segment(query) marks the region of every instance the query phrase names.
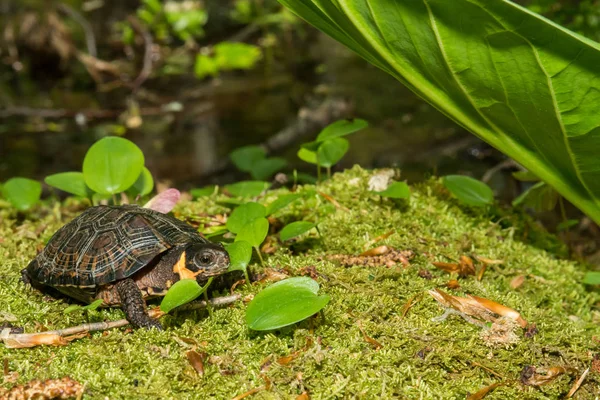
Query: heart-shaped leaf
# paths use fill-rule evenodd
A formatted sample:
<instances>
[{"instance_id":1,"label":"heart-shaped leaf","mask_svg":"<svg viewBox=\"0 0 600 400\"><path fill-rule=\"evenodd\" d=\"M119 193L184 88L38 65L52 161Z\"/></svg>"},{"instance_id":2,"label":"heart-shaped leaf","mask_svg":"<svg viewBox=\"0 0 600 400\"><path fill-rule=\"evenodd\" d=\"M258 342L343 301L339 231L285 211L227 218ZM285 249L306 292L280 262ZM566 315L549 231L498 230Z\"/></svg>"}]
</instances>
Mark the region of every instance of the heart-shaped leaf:
<instances>
[{"instance_id":1,"label":"heart-shaped leaf","mask_svg":"<svg viewBox=\"0 0 600 400\"><path fill-rule=\"evenodd\" d=\"M300 148L300 149L297 154L298 157L302 160L308 163L317 165L317 155L316 151L312 151L305 148Z\"/></svg>"},{"instance_id":2,"label":"heart-shaped leaf","mask_svg":"<svg viewBox=\"0 0 600 400\"><path fill-rule=\"evenodd\" d=\"M266 208L261 204L253 202L248 202L237 207L232 213L227 220L226 227L232 232L238 234L243 228L256 219L266 217Z\"/></svg>"},{"instance_id":3,"label":"heart-shaped leaf","mask_svg":"<svg viewBox=\"0 0 600 400\"><path fill-rule=\"evenodd\" d=\"M267 219L263 217L264 218L255 219L247 224L240 230L235 239L235 241L246 241L254 247L259 247L266 237L268 233L269 223Z\"/></svg>"},{"instance_id":4,"label":"heart-shaped leaf","mask_svg":"<svg viewBox=\"0 0 600 400\"><path fill-rule=\"evenodd\" d=\"M405 182L393 182L386 190L379 192L374 192L384 197L400 199L406 199L410 197L410 190L408 186Z\"/></svg>"},{"instance_id":5,"label":"heart-shaped leaf","mask_svg":"<svg viewBox=\"0 0 600 400\"><path fill-rule=\"evenodd\" d=\"M600 285L600 272L598 271L591 271L586 273L583 279L583 283L585 284L592 285Z\"/></svg>"},{"instance_id":6,"label":"heart-shaped leaf","mask_svg":"<svg viewBox=\"0 0 600 400\"><path fill-rule=\"evenodd\" d=\"M257 161L251 168L250 172L253 179L260 180L270 179L273 175L283 169L287 165L287 161L285 159L278 157L269 158Z\"/></svg>"},{"instance_id":7,"label":"heart-shaped leaf","mask_svg":"<svg viewBox=\"0 0 600 400\"><path fill-rule=\"evenodd\" d=\"M145 167L143 167L142 171L138 178L133 185L128 191L135 195L145 196L151 193L154 187L154 180L149 170Z\"/></svg>"},{"instance_id":8,"label":"heart-shaped leaf","mask_svg":"<svg viewBox=\"0 0 600 400\"><path fill-rule=\"evenodd\" d=\"M258 196L270 186L270 183L261 181L241 181L236 183L224 186L225 189L232 195L236 197L254 197Z\"/></svg>"},{"instance_id":9,"label":"heart-shaped leaf","mask_svg":"<svg viewBox=\"0 0 600 400\"><path fill-rule=\"evenodd\" d=\"M348 135L365 128L368 126L368 122L364 120L360 119L346 119L334 122L323 129L319 134L316 139L317 142L320 142L331 139Z\"/></svg>"},{"instance_id":10,"label":"heart-shaped leaf","mask_svg":"<svg viewBox=\"0 0 600 400\"><path fill-rule=\"evenodd\" d=\"M160 305L161 311L167 313L176 308L185 304L186 304L200 296L209 286L212 282L213 278L211 277L204 286L200 286L195 279L183 279L176 282L170 287Z\"/></svg>"},{"instance_id":11,"label":"heart-shaped leaf","mask_svg":"<svg viewBox=\"0 0 600 400\"><path fill-rule=\"evenodd\" d=\"M2 187L3 196L16 208L23 211L29 209L40 200L42 190L40 182L31 179L19 177L14 177L5 182Z\"/></svg>"},{"instance_id":12,"label":"heart-shaped leaf","mask_svg":"<svg viewBox=\"0 0 600 400\"><path fill-rule=\"evenodd\" d=\"M103 194L114 194L125 191L135 183L141 173L144 166L144 157L142 151L132 142L126 139L118 137L105 137L92 145L86 154L83 164L83 172L86 185L96 192Z\"/></svg>"},{"instance_id":13,"label":"heart-shaped leaf","mask_svg":"<svg viewBox=\"0 0 600 400\"><path fill-rule=\"evenodd\" d=\"M537 212L541 212L553 210L557 204L559 196L555 189L543 182L539 182L532 186L515 199L511 204L515 207L521 206L530 207Z\"/></svg>"},{"instance_id":14,"label":"heart-shaped leaf","mask_svg":"<svg viewBox=\"0 0 600 400\"><path fill-rule=\"evenodd\" d=\"M44 180L48 185L71 194L82 197L90 197L93 193L87 186L85 183L84 177L82 172L64 172L47 176Z\"/></svg>"},{"instance_id":15,"label":"heart-shaped leaf","mask_svg":"<svg viewBox=\"0 0 600 400\"><path fill-rule=\"evenodd\" d=\"M280 239L283 241L289 240L293 238L303 234L314 228L316 224L306 221L296 221L287 225L281 230L280 235Z\"/></svg>"},{"instance_id":16,"label":"heart-shaped leaf","mask_svg":"<svg viewBox=\"0 0 600 400\"><path fill-rule=\"evenodd\" d=\"M490 204L493 202L493 193L491 188L483 182L467 176L455 175L448 175L443 178L443 183L448 190L463 203L472 206L482 206Z\"/></svg>"},{"instance_id":17,"label":"heart-shaped leaf","mask_svg":"<svg viewBox=\"0 0 600 400\"><path fill-rule=\"evenodd\" d=\"M190 189L190 193L194 199L201 197L209 196L218 192L218 186L215 185L211 185L201 188Z\"/></svg>"},{"instance_id":18,"label":"heart-shaped leaf","mask_svg":"<svg viewBox=\"0 0 600 400\"><path fill-rule=\"evenodd\" d=\"M320 166L328 168L334 165L341 160L348 150L349 148L349 142L343 138L340 137L331 139L322 142L317 151L317 161Z\"/></svg>"},{"instance_id":19,"label":"heart-shaped leaf","mask_svg":"<svg viewBox=\"0 0 600 400\"><path fill-rule=\"evenodd\" d=\"M246 241L241 240L230 244L226 245L226 249L229 255L230 259L230 265L227 271L231 271L238 270L245 271L251 259L252 253L252 248L251 244Z\"/></svg>"},{"instance_id":20,"label":"heart-shaped leaf","mask_svg":"<svg viewBox=\"0 0 600 400\"><path fill-rule=\"evenodd\" d=\"M319 286L317 282L307 277L294 277L277 282L257 294L247 307L246 314L246 322L251 329L260 331L278 329L301 321L320 311L330 300L328 295L318 295Z\"/></svg>"}]
</instances>

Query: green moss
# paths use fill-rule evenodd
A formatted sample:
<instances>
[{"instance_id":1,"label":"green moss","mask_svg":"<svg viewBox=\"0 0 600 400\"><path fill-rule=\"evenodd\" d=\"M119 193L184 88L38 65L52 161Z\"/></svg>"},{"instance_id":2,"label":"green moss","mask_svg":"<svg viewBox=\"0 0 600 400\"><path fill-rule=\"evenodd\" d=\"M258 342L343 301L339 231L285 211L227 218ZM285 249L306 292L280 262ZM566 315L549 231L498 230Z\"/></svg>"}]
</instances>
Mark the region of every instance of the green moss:
<instances>
[{"instance_id":1,"label":"green moss","mask_svg":"<svg viewBox=\"0 0 600 400\"><path fill-rule=\"evenodd\" d=\"M244 323L244 302L216 311L210 319L205 311L164 317L165 332L112 330L108 334L96 333L65 346L9 350L0 345L0 358L7 359L10 371L18 372L18 382L68 375L86 385L86 398L136 399L169 398L229 398L265 384L265 375L272 387L253 396L258 399L293 398L307 389L313 399L348 398L464 398L466 393L472 393L501 379L473 363L485 366L513 383L498 388L485 399L536 399L564 397L576 377L565 375L547 385L532 389L517 383L521 371L529 364L537 367L570 366L582 372L590 363L599 343L591 338L600 335L597 294L580 284L586 266L564 259L565 247L522 215L495 208L485 210L462 207L445 192L437 180L411 187L412 195L407 202L393 202L367 192L368 172L356 167L318 187L349 210L337 209L318 196L307 197L278 212L277 217L285 223L302 218L318 222L321 238L315 233L267 258L267 265L297 272L304 266L316 266L322 290L332 297L323 314L286 329L267 334L248 331ZM50 299L19 283L19 272L57 228L63 224L57 206L20 221L8 209L0 210L0 320L13 318L29 332L39 330L38 323L51 330L86 322L82 313L62 314L67 303ZM472 278L462 279L458 296L468 293L497 301L519 310L527 321L538 324L539 333L529 340L519 331L520 342L508 348L490 348L480 339L480 329L453 315L439 323L431 321L444 311L425 291L445 284L451 276L435 269L430 262L457 259L462 253L506 261L501 265L489 266L481 283ZM410 267L345 268L327 260L326 254L358 254L367 247L371 239L395 229L395 233L380 243L416 252ZM215 198L207 198L178 206L177 215L188 218L227 211ZM185 353L191 346L178 338L191 338L197 342L196 351L208 353L204 376L199 377L186 360ZM582 399L600 395L598 374L592 371L576 395ZM89 313L90 321L122 318L119 309L104 309ZM257 293L265 284L237 287L243 295ZM367 335L384 345L378 351L364 339L358 321ZM510 281L521 274L527 278L518 290L510 289ZM298 351L297 355L288 365L280 365L274 360ZM404 304L415 295L417 302L403 318ZM433 272L432 281L418 277L420 268ZM260 369L269 357L272 362L266 372ZM276 193L262 200L267 205ZM314 191L314 187L304 187L301 191Z\"/></svg>"}]
</instances>

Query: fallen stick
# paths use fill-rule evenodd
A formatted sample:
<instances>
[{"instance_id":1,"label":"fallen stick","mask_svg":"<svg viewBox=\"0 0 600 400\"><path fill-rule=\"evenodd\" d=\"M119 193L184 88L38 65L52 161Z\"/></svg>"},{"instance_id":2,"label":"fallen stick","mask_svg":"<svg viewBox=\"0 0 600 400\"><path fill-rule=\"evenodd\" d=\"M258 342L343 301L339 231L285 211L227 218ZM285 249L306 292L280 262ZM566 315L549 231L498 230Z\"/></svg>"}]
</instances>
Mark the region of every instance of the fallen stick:
<instances>
[{"instance_id":1,"label":"fallen stick","mask_svg":"<svg viewBox=\"0 0 600 400\"><path fill-rule=\"evenodd\" d=\"M40 345L55 345L53 346L65 345L69 342L87 335L89 332L102 331L129 325L129 321L125 319L115 321L88 323L72 327L49 331L34 333L26 333L16 334L10 333L10 328L4 329L0 334L0 338L4 343L7 348L21 348L32 347ZM210 299L209 302L212 306L217 307L227 305L235 302L242 297L238 294ZM177 311L185 311L206 308L208 303L204 300L189 303L174 309ZM159 318L167 314L157 307L149 310L149 315L153 318Z\"/></svg>"}]
</instances>

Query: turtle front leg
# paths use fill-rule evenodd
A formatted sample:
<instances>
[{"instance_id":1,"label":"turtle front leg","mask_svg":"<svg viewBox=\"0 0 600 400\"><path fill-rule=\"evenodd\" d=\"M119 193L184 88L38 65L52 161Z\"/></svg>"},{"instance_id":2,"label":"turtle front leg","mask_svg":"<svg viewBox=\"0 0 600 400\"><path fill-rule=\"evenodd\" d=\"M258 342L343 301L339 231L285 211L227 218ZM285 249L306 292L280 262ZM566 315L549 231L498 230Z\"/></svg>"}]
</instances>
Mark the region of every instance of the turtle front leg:
<instances>
[{"instance_id":1,"label":"turtle front leg","mask_svg":"<svg viewBox=\"0 0 600 400\"><path fill-rule=\"evenodd\" d=\"M129 322L136 327L143 327L148 329L155 328L159 330L163 329L161 324L156 320L150 317L147 312L146 305L140 290L132 279L128 278L116 283L116 288L121 300L122 308Z\"/></svg>"}]
</instances>

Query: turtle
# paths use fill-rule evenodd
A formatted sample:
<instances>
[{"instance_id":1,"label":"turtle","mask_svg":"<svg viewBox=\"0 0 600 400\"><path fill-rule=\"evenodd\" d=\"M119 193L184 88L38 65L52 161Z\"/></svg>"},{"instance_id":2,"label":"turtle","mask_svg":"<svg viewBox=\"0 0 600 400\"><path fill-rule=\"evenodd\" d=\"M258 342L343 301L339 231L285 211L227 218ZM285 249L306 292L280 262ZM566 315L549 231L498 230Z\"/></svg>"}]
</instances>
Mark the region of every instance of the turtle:
<instances>
[{"instance_id":1,"label":"turtle","mask_svg":"<svg viewBox=\"0 0 600 400\"><path fill-rule=\"evenodd\" d=\"M135 205L108 206L102 205L88 208L80 215L62 227L52 236L43 250L22 271L22 280L41 290L50 288L84 303L90 303L98 299L103 299L102 306L122 307L128 321L135 327L163 329L161 324L147 314L145 299L164 296L171 285L180 279L196 279L200 284L210 277L225 274L229 264L229 256L222 245L213 243L202 237L192 226L169 215Z\"/></svg>"}]
</instances>

